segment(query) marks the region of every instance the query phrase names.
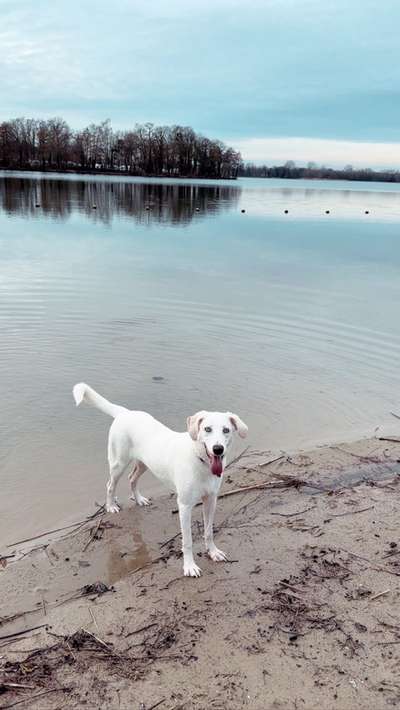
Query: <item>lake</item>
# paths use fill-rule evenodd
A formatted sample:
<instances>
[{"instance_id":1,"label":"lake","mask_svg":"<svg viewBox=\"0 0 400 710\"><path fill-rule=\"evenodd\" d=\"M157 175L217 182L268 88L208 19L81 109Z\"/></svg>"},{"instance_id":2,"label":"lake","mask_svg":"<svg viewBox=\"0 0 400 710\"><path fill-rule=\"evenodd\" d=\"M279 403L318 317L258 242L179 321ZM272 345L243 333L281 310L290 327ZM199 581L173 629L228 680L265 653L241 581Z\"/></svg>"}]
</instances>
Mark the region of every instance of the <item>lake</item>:
<instances>
[{"instance_id":1,"label":"lake","mask_svg":"<svg viewBox=\"0 0 400 710\"><path fill-rule=\"evenodd\" d=\"M94 409L74 407L71 391L74 383L84 380L114 402L148 411L172 427L184 430L187 416L203 408L236 410L250 427L249 445L265 450L293 449L372 434L374 427L388 419L390 410L400 411L400 246L400 186L389 184L243 179L227 182L144 179L0 172L0 393L0 542L7 543L77 519L103 499L106 476L106 435L111 421ZM148 477L141 488L158 496L157 484ZM120 482L119 500L127 500L127 481Z\"/></svg>"}]
</instances>

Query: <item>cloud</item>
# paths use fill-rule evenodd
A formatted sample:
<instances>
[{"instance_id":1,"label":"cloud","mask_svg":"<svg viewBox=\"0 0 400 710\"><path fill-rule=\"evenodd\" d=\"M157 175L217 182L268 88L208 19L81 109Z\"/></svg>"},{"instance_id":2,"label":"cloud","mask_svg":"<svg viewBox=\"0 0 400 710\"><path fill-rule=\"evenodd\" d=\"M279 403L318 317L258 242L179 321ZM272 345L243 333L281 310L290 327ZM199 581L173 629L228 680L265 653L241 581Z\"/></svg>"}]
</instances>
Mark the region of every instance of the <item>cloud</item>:
<instances>
[{"instance_id":1,"label":"cloud","mask_svg":"<svg viewBox=\"0 0 400 710\"><path fill-rule=\"evenodd\" d=\"M2 97L0 120L19 115L36 116L62 115L75 127L110 117L115 127L131 127L136 121L188 125L213 137L240 139L287 136L371 142L400 140L400 72L398 60L398 27L400 15L399 0L385 0L384 11L378 11L376 0L335 0L334 4L313 0L211 0L188 2L184 0L112 0L71 0L67 3L56 3L46 0L3 1L0 5L0 93Z\"/></svg>"}]
</instances>

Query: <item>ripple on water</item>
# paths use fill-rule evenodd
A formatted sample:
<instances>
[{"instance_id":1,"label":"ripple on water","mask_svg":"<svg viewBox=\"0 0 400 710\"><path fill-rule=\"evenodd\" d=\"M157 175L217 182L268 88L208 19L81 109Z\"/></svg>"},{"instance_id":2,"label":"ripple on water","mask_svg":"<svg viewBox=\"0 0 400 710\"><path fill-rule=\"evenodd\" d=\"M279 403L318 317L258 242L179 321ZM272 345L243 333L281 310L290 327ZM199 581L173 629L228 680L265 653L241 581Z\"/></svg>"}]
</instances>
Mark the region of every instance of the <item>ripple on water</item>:
<instances>
[{"instance_id":1,"label":"ripple on water","mask_svg":"<svg viewBox=\"0 0 400 710\"><path fill-rule=\"evenodd\" d=\"M399 294L396 252L397 231L390 221L400 219L399 194L386 196L366 191L351 196L335 191L245 189L214 193L203 200L201 219L193 218L193 207L203 188L197 184L195 197L185 194L185 206L175 190L159 222L157 209L145 217L142 211L140 189L100 190L96 219L85 206L91 190L70 182L66 197L50 183L43 186L50 212L36 210L34 220L16 192L12 209L5 216L0 210L2 268L0 274L0 479L10 507L6 523L0 515L0 535L14 525L13 507L31 524L26 536L42 525L43 507L39 496L45 496L48 509L61 518L65 509L82 509L104 495L106 418L82 408L76 412L70 392L73 383L84 379L115 401L147 410L176 428L184 428L186 415L206 406L237 409L250 424L250 446L275 449L339 437L352 438L380 423L383 413L400 408L400 327L395 307ZM354 218L367 203L373 213L356 223ZM277 220L287 204L290 214ZM328 231L314 222L322 217ZM330 259L336 259L334 268L328 270ZM66 216L54 221L54 213ZM335 219L342 220L335 232Z\"/></svg>"}]
</instances>

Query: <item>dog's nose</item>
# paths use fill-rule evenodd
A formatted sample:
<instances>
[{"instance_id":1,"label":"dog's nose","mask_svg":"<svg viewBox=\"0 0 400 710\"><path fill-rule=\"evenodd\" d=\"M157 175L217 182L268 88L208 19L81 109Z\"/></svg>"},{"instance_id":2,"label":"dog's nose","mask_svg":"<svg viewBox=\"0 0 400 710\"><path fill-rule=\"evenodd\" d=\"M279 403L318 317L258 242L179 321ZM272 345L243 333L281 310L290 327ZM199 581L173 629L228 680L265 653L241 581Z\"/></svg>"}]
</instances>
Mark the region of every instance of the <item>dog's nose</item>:
<instances>
[{"instance_id":1,"label":"dog's nose","mask_svg":"<svg viewBox=\"0 0 400 710\"><path fill-rule=\"evenodd\" d=\"M218 444L213 446L213 453L217 456L222 456L222 455L224 452L224 447L221 445Z\"/></svg>"}]
</instances>

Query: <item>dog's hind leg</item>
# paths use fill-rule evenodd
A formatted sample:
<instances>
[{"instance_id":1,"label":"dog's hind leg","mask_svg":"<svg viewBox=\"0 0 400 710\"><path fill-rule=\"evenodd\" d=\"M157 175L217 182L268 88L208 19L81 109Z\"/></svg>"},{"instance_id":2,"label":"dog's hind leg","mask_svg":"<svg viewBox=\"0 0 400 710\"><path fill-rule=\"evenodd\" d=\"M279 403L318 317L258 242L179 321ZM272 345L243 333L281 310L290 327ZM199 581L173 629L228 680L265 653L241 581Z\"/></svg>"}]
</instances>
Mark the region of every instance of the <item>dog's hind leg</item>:
<instances>
[{"instance_id":1,"label":"dog's hind leg","mask_svg":"<svg viewBox=\"0 0 400 710\"><path fill-rule=\"evenodd\" d=\"M107 512L115 513L119 512L121 508L115 496L116 487L120 478L130 464L130 462L123 462L118 461L110 463L110 473L106 488L106 508Z\"/></svg>"},{"instance_id":2,"label":"dog's hind leg","mask_svg":"<svg viewBox=\"0 0 400 710\"><path fill-rule=\"evenodd\" d=\"M120 506L115 495L116 487L120 478L126 470L132 463L132 457L129 439L122 433L115 429L115 420L110 430L108 446L109 478L106 488L106 508L107 512L115 513L120 511Z\"/></svg>"},{"instance_id":3,"label":"dog's hind leg","mask_svg":"<svg viewBox=\"0 0 400 710\"><path fill-rule=\"evenodd\" d=\"M131 498L140 506L146 506L150 505L150 500L143 496L138 489L137 485L139 479L148 468L140 461L136 461L135 465L128 477L130 483L131 489Z\"/></svg>"}]
</instances>

